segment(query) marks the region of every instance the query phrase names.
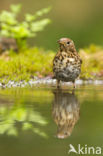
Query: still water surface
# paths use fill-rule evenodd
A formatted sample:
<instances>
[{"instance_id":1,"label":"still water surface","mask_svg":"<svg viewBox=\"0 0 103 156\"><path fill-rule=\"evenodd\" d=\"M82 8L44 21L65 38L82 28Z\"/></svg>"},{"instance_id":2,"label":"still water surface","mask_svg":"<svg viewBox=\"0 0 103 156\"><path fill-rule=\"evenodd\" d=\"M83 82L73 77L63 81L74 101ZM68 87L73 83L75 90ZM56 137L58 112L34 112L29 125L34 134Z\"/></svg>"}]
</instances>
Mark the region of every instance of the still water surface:
<instances>
[{"instance_id":1,"label":"still water surface","mask_svg":"<svg viewBox=\"0 0 103 156\"><path fill-rule=\"evenodd\" d=\"M73 144L76 148L78 144L92 146L98 146L103 147L103 86L88 86L84 86L78 87L74 93L66 88L58 90L53 88L39 88L33 89L35 88L21 89L10 89L0 90L0 156L32 156L53 156L51 155L60 156L68 156L69 144Z\"/></svg>"}]
</instances>

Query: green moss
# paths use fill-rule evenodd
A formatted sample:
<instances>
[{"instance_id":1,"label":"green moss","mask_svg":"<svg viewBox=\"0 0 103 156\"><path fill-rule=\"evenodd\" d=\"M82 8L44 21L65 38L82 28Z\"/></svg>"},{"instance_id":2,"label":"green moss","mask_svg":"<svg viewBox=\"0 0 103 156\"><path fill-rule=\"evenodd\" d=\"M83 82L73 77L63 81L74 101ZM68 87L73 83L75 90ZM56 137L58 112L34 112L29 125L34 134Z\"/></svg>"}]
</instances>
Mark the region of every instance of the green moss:
<instances>
[{"instance_id":1,"label":"green moss","mask_svg":"<svg viewBox=\"0 0 103 156\"><path fill-rule=\"evenodd\" d=\"M47 52L45 52L41 49L35 48L31 49L29 49L22 52L20 52L17 54L13 52L11 52L8 54L5 53L4 55L0 57L0 80L2 81L7 80L5 81L12 80L18 81L21 80L25 80L27 81L34 76L46 76L52 72L52 60L55 54L51 51Z\"/></svg>"},{"instance_id":2,"label":"green moss","mask_svg":"<svg viewBox=\"0 0 103 156\"><path fill-rule=\"evenodd\" d=\"M93 45L89 45L91 46L87 49L88 48L84 49L81 49L79 52L80 55L83 61L82 68L81 78L84 79L92 78L93 79L103 79L103 48L98 46Z\"/></svg>"},{"instance_id":3,"label":"green moss","mask_svg":"<svg viewBox=\"0 0 103 156\"><path fill-rule=\"evenodd\" d=\"M48 75L52 75L52 62L55 55L56 54L52 51L44 51L43 49L35 48L37 47L23 51L18 52L20 53L15 53L11 51L10 52L6 52L0 56L0 82L7 82L10 80L18 81L23 80L27 81L35 76L44 77ZM101 48L97 47L93 45L86 49L81 49L79 52L80 55L83 61L82 68L81 78L84 79L93 78L91 79L98 78L103 78L103 48Z\"/></svg>"}]
</instances>

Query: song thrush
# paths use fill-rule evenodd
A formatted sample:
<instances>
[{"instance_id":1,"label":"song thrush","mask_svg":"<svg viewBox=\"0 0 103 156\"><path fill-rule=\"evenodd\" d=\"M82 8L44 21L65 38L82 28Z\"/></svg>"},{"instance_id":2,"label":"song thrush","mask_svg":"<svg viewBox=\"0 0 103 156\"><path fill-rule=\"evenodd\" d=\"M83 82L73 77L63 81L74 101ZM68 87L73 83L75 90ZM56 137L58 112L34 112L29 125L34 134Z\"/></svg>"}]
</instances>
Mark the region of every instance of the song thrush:
<instances>
[{"instance_id":1,"label":"song thrush","mask_svg":"<svg viewBox=\"0 0 103 156\"><path fill-rule=\"evenodd\" d=\"M75 125L79 119L80 113L80 105L78 100L75 94L73 93L67 92L60 89L56 90L53 90L54 97L53 104L52 115L55 122L57 126L57 132L56 136L61 139L62 139L66 138L70 136L73 130Z\"/></svg>"},{"instance_id":2,"label":"song thrush","mask_svg":"<svg viewBox=\"0 0 103 156\"><path fill-rule=\"evenodd\" d=\"M53 68L54 76L57 80L57 87L61 86L60 85L60 81L69 82L69 81L73 82L74 89L75 87L75 80L79 75L81 71L81 67L82 61L80 57L75 48L74 42L71 39L67 38L61 38L58 42L60 46L60 50L59 50L54 58L53 63Z\"/></svg>"}]
</instances>

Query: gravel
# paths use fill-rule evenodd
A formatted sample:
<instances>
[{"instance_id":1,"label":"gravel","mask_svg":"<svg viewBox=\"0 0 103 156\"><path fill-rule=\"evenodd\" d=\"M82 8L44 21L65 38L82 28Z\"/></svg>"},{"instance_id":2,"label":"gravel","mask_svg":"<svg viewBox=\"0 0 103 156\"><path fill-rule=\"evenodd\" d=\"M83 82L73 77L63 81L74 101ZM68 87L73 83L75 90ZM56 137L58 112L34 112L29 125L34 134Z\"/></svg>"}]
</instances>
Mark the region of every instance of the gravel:
<instances>
[{"instance_id":1,"label":"gravel","mask_svg":"<svg viewBox=\"0 0 103 156\"><path fill-rule=\"evenodd\" d=\"M54 79L46 77L47 78L40 78L42 79L36 78L34 79L36 80L32 79L27 82L25 81L16 82L14 81L10 81L6 84L4 83L0 83L0 88L9 88L13 87L11 88L21 87L22 88L30 86L31 87L36 86L37 87L41 85L54 86L56 85L56 79ZM85 85L89 84L98 85L102 85L103 84L103 80L83 80L80 79L76 80L76 85ZM71 85L73 84L70 82L63 83L65 82L61 83L64 85L68 85L66 86Z\"/></svg>"}]
</instances>

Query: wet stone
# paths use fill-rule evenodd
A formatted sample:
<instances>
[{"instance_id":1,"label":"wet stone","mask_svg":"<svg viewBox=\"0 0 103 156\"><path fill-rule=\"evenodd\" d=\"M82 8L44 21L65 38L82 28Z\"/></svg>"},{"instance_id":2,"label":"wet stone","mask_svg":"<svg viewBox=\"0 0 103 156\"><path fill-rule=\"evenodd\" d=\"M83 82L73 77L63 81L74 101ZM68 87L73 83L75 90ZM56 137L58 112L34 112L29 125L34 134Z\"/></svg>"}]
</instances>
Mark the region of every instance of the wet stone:
<instances>
[{"instance_id":1,"label":"wet stone","mask_svg":"<svg viewBox=\"0 0 103 156\"><path fill-rule=\"evenodd\" d=\"M23 88L29 86L33 87L34 86L38 86L43 84L44 85L50 85L48 86L52 85L50 86L55 85L56 85L56 79L49 78L49 77L39 79L41 78L38 78L37 80L37 76L35 79L32 79L27 82L25 81L16 82L14 81L10 81L6 84L4 83L0 83L0 87L3 88L19 87ZM103 84L103 80L85 80L77 79L75 83L77 84L75 85L84 85L82 84L89 85L87 84L102 85ZM71 83L73 82L62 82L61 85L65 85L64 84L68 86L73 84Z\"/></svg>"}]
</instances>

